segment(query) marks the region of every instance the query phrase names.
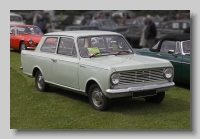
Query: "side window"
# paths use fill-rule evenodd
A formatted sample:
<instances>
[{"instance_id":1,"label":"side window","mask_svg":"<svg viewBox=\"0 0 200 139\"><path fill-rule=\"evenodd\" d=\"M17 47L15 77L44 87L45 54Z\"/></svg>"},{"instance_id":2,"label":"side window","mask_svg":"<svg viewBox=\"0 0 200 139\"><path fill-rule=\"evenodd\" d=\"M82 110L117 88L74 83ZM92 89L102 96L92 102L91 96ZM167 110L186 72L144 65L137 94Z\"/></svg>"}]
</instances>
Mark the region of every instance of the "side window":
<instances>
[{"instance_id":1,"label":"side window","mask_svg":"<svg viewBox=\"0 0 200 139\"><path fill-rule=\"evenodd\" d=\"M180 29L180 23L175 22L173 23L172 24L172 29Z\"/></svg>"},{"instance_id":2,"label":"side window","mask_svg":"<svg viewBox=\"0 0 200 139\"><path fill-rule=\"evenodd\" d=\"M60 39L58 47L57 54L65 55L70 56L77 56L76 50L74 42L74 39L70 38L63 37L61 38Z\"/></svg>"},{"instance_id":3,"label":"side window","mask_svg":"<svg viewBox=\"0 0 200 139\"><path fill-rule=\"evenodd\" d=\"M43 52L54 53L55 53L58 40L58 38L56 37L48 37L44 42L40 50Z\"/></svg>"},{"instance_id":4,"label":"side window","mask_svg":"<svg viewBox=\"0 0 200 139\"><path fill-rule=\"evenodd\" d=\"M169 41L165 40L164 42L163 40L161 47L160 52L167 53L168 53L169 50L174 50L175 52L176 45L176 41Z\"/></svg>"},{"instance_id":5,"label":"side window","mask_svg":"<svg viewBox=\"0 0 200 139\"><path fill-rule=\"evenodd\" d=\"M12 26L10 26L10 33L11 31L13 35L15 32L14 31L14 27Z\"/></svg>"},{"instance_id":6,"label":"side window","mask_svg":"<svg viewBox=\"0 0 200 139\"><path fill-rule=\"evenodd\" d=\"M184 22L183 21L181 28L181 29L185 29L190 25L188 23Z\"/></svg>"},{"instance_id":7,"label":"side window","mask_svg":"<svg viewBox=\"0 0 200 139\"><path fill-rule=\"evenodd\" d=\"M167 29L172 29L172 23L169 23L165 25L164 28Z\"/></svg>"}]
</instances>

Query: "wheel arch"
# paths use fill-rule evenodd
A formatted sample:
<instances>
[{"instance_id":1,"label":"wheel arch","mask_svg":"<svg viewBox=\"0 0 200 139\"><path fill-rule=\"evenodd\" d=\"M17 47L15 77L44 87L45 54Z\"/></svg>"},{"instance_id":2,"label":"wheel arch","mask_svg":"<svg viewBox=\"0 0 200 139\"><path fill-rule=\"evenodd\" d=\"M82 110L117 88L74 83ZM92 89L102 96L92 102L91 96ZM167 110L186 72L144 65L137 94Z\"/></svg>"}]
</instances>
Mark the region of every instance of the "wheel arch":
<instances>
[{"instance_id":1,"label":"wheel arch","mask_svg":"<svg viewBox=\"0 0 200 139\"><path fill-rule=\"evenodd\" d=\"M102 90L102 88L98 81L94 79L89 79L86 84L85 91L88 96L89 94L89 90L92 84L97 84Z\"/></svg>"},{"instance_id":2,"label":"wheel arch","mask_svg":"<svg viewBox=\"0 0 200 139\"><path fill-rule=\"evenodd\" d=\"M24 42L25 44L24 40L20 40L18 48L18 50L22 49L19 47L21 47L21 43Z\"/></svg>"},{"instance_id":3,"label":"wheel arch","mask_svg":"<svg viewBox=\"0 0 200 139\"><path fill-rule=\"evenodd\" d=\"M42 70L37 66L36 65L33 69L32 73L32 77L36 77L35 76L38 70L39 71L42 73L43 76Z\"/></svg>"}]
</instances>

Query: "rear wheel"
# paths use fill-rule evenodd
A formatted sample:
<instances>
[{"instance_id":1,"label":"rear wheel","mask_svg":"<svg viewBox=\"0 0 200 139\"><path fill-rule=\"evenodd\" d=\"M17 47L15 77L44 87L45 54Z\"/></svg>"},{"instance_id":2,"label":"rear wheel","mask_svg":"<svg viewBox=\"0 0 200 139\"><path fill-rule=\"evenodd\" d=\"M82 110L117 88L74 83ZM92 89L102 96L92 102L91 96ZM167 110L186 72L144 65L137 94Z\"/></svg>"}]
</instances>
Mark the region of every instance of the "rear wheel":
<instances>
[{"instance_id":1,"label":"rear wheel","mask_svg":"<svg viewBox=\"0 0 200 139\"><path fill-rule=\"evenodd\" d=\"M49 85L46 83L45 82L44 78L41 72L39 71L37 71L35 78L35 82L37 90L41 92L48 91L49 89Z\"/></svg>"},{"instance_id":2,"label":"rear wheel","mask_svg":"<svg viewBox=\"0 0 200 139\"><path fill-rule=\"evenodd\" d=\"M19 51L21 52L23 50L27 50L27 48L24 42L21 42Z\"/></svg>"},{"instance_id":3,"label":"rear wheel","mask_svg":"<svg viewBox=\"0 0 200 139\"><path fill-rule=\"evenodd\" d=\"M94 109L102 111L105 111L109 108L110 104L110 99L105 96L104 95L100 88L97 84L93 84L93 86L92 84L89 90L89 99L90 103Z\"/></svg>"},{"instance_id":4,"label":"rear wheel","mask_svg":"<svg viewBox=\"0 0 200 139\"><path fill-rule=\"evenodd\" d=\"M165 92L161 92L157 93L157 94L158 95L146 97L144 98L147 102L160 103L162 102L165 96Z\"/></svg>"}]
</instances>

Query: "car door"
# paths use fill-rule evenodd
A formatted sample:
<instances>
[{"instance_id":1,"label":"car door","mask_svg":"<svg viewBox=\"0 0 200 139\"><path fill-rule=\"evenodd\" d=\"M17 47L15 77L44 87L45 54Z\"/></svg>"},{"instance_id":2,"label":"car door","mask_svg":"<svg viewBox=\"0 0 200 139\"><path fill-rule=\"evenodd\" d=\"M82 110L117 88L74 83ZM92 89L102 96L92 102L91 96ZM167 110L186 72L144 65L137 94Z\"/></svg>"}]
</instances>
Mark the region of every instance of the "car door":
<instances>
[{"instance_id":1,"label":"car door","mask_svg":"<svg viewBox=\"0 0 200 139\"><path fill-rule=\"evenodd\" d=\"M167 34L172 33L172 23L171 22L166 24L165 24L163 28L162 29L158 29L158 35L159 33L163 34Z\"/></svg>"},{"instance_id":2,"label":"car door","mask_svg":"<svg viewBox=\"0 0 200 139\"><path fill-rule=\"evenodd\" d=\"M14 44L15 34L14 26L10 26L10 48L13 48ZM12 32L12 33L11 34L11 32Z\"/></svg>"},{"instance_id":3,"label":"car door","mask_svg":"<svg viewBox=\"0 0 200 139\"><path fill-rule=\"evenodd\" d=\"M40 62L38 63L42 63L38 66L41 68L44 78L46 81L51 83L53 82L53 78L52 71L53 60L56 54L56 49L58 41L57 42L58 38L59 37L55 37L51 36L53 37L47 37L44 41L44 42L41 47L40 51L42 52L38 54L38 58Z\"/></svg>"},{"instance_id":4,"label":"car door","mask_svg":"<svg viewBox=\"0 0 200 139\"><path fill-rule=\"evenodd\" d=\"M53 82L57 84L69 87L78 89L79 88L78 81L78 69L79 59L77 56L77 51L76 51L74 39L70 37L60 37L58 45L56 57L55 56L53 62L52 66L52 70Z\"/></svg>"},{"instance_id":5,"label":"car door","mask_svg":"<svg viewBox=\"0 0 200 139\"><path fill-rule=\"evenodd\" d=\"M182 67L182 82L187 83L189 84L190 82L190 41L185 41L181 43L181 45L183 52Z\"/></svg>"},{"instance_id":6,"label":"car door","mask_svg":"<svg viewBox=\"0 0 200 139\"><path fill-rule=\"evenodd\" d=\"M160 50L160 52L156 53L156 56L159 58L165 59L170 61L172 64L174 68L174 78L176 81L180 81L181 80L182 64L181 66L182 57L180 49L180 43L175 41L171 41L165 40L164 42L163 40ZM169 51L170 49L171 53L170 55Z\"/></svg>"}]
</instances>

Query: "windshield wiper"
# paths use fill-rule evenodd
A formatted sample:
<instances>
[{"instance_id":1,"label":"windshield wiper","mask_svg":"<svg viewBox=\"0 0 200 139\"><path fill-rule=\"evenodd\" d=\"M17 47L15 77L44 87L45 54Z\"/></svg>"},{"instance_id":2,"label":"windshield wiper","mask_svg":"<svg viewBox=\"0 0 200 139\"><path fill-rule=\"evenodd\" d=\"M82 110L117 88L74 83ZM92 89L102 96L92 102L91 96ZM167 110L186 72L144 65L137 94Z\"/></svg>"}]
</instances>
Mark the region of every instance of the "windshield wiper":
<instances>
[{"instance_id":1,"label":"windshield wiper","mask_svg":"<svg viewBox=\"0 0 200 139\"><path fill-rule=\"evenodd\" d=\"M92 55L89 56L89 58L94 57L98 55L105 56L110 54L110 52L103 52L99 53L96 53Z\"/></svg>"},{"instance_id":2,"label":"windshield wiper","mask_svg":"<svg viewBox=\"0 0 200 139\"><path fill-rule=\"evenodd\" d=\"M94 54L89 56L89 58L97 56L97 55L101 53L96 53Z\"/></svg>"},{"instance_id":3,"label":"windshield wiper","mask_svg":"<svg viewBox=\"0 0 200 139\"><path fill-rule=\"evenodd\" d=\"M118 55L122 53L122 52L129 53L131 52L129 51L124 51L126 50L122 51L121 51L114 54L114 55Z\"/></svg>"}]
</instances>

